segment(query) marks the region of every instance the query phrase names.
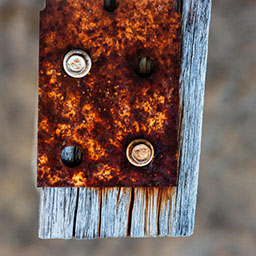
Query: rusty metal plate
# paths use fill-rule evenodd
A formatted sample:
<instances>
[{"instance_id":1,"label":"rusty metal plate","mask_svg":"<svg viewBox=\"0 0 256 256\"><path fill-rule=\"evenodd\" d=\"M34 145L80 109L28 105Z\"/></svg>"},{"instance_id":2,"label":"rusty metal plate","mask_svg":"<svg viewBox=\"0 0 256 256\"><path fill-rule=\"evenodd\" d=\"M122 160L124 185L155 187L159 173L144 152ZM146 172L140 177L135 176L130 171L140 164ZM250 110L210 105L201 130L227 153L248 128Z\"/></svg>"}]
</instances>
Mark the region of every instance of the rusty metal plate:
<instances>
[{"instance_id":1,"label":"rusty metal plate","mask_svg":"<svg viewBox=\"0 0 256 256\"><path fill-rule=\"evenodd\" d=\"M38 186L62 187L169 187L177 185L179 110L180 39L180 15L174 10L174 0L163 1L159 0L125 0L119 1L116 11L110 12L103 9L103 1L95 0L56 0L48 1L45 10L41 12L40 31L40 58L38 136ZM84 78L73 78L66 74L63 68L63 60L66 54L72 49L81 49L88 53L92 62L91 70ZM131 142L139 137L150 142L154 148L154 157L150 163L142 167L131 165L126 156L126 149ZM77 146L81 149L82 157L81 163L76 167L72 168L65 166L61 160L62 150L69 145ZM134 63L141 56L146 56L152 59L156 65L154 73L146 78L138 76L134 70Z\"/></svg>"}]
</instances>

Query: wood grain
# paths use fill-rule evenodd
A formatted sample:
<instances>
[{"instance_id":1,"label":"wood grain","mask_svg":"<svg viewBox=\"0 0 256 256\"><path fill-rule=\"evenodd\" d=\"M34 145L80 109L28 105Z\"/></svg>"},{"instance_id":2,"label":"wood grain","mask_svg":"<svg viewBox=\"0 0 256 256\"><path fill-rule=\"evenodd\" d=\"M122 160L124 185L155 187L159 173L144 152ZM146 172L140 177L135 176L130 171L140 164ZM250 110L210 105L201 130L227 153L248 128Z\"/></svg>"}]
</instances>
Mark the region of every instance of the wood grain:
<instances>
[{"instance_id":1,"label":"wood grain","mask_svg":"<svg viewBox=\"0 0 256 256\"><path fill-rule=\"evenodd\" d=\"M193 233L198 183L199 167L201 147L201 139L205 82L207 64L208 44L208 40L211 11L211 0L197 1L199 0L187 0L183 2L183 9L182 13L183 19L182 32L183 36L182 49L182 66L180 80L180 100L181 114L180 147L179 174L178 186L176 192L174 203L172 210L172 227L171 236L188 236Z\"/></svg>"},{"instance_id":2,"label":"wood grain","mask_svg":"<svg viewBox=\"0 0 256 256\"><path fill-rule=\"evenodd\" d=\"M101 213L101 190L97 189L89 188L79 188L79 194L78 199L76 219L76 223L74 223L75 230L75 234L74 234L76 239L86 239L84 238L90 239L97 238L99 235L99 229ZM72 210L75 211L75 209Z\"/></svg>"},{"instance_id":3,"label":"wood grain","mask_svg":"<svg viewBox=\"0 0 256 256\"><path fill-rule=\"evenodd\" d=\"M172 236L176 237L183 236L189 236L193 233L196 204L198 181L201 140L205 80L207 63L208 41L211 7L211 0L183 0L182 15L182 69L180 79L180 99L181 118L180 141L179 179L177 188L168 188L164 189L154 188L110 188L106 189L80 188L47 188L41 189L41 199L40 214L39 237L45 239L59 238L68 239L74 235L77 239L87 239L111 237L143 237Z\"/></svg>"},{"instance_id":4,"label":"wood grain","mask_svg":"<svg viewBox=\"0 0 256 256\"><path fill-rule=\"evenodd\" d=\"M66 239L71 239L73 236L73 232L75 217L75 213L77 198L77 188L42 188L41 191L40 205L39 234L39 238L50 239L55 239L59 238Z\"/></svg>"}]
</instances>

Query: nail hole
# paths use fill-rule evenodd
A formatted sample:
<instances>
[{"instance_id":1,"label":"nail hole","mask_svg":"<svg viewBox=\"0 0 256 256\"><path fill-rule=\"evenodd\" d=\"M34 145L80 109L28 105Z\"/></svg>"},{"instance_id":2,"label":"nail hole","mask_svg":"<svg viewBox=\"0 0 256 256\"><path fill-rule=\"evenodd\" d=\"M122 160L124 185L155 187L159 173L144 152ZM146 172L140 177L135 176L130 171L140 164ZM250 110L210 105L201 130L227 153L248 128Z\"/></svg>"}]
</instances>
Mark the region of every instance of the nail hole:
<instances>
[{"instance_id":1,"label":"nail hole","mask_svg":"<svg viewBox=\"0 0 256 256\"><path fill-rule=\"evenodd\" d=\"M116 0L104 0L104 9L109 12L113 12L117 7L117 3Z\"/></svg>"},{"instance_id":2,"label":"nail hole","mask_svg":"<svg viewBox=\"0 0 256 256\"><path fill-rule=\"evenodd\" d=\"M134 70L136 74L143 78L151 76L154 73L155 69L155 64L153 60L150 57L144 56L137 59L136 60L134 66Z\"/></svg>"},{"instance_id":3,"label":"nail hole","mask_svg":"<svg viewBox=\"0 0 256 256\"><path fill-rule=\"evenodd\" d=\"M72 168L76 167L80 165L82 161L82 153L78 146L66 146L62 151L61 156L61 160L64 165L68 167Z\"/></svg>"}]
</instances>

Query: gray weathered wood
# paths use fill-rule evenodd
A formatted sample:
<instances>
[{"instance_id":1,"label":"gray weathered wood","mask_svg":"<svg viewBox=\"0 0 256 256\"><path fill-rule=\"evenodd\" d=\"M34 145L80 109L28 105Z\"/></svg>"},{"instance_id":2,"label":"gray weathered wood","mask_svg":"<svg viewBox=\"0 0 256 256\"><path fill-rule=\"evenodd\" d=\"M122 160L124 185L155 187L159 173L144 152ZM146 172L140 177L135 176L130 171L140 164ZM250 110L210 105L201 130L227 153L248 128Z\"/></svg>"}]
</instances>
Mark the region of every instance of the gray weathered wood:
<instances>
[{"instance_id":1,"label":"gray weathered wood","mask_svg":"<svg viewBox=\"0 0 256 256\"><path fill-rule=\"evenodd\" d=\"M171 214L173 195L176 190L175 188L166 188L160 190L159 199L160 197L159 204L159 224L158 222L159 230L159 236L163 237L170 236L171 228L172 223L170 222L172 221Z\"/></svg>"},{"instance_id":2,"label":"gray weathered wood","mask_svg":"<svg viewBox=\"0 0 256 256\"><path fill-rule=\"evenodd\" d=\"M41 188L40 209L40 213L39 226L40 224L39 233L39 238L48 239L54 239L58 238L67 239L71 239L73 236L73 229L74 225L75 213L77 198L77 188Z\"/></svg>"},{"instance_id":3,"label":"gray weathered wood","mask_svg":"<svg viewBox=\"0 0 256 256\"><path fill-rule=\"evenodd\" d=\"M132 188L106 188L102 190L101 218L101 222L100 231L101 231L100 238L111 237L123 237L127 236L128 230L129 214L131 199Z\"/></svg>"},{"instance_id":4,"label":"gray weathered wood","mask_svg":"<svg viewBox=\"0 0 256 256\"><path fill-rule=\"evenodd\" d=\"M193 233L195 212L197 195L199 167L201 146L201 138L203 111L205 83L208 47L208 38L210 22L211 0L197 1L199 0L185 0L183 3L183 21L182 32L183 36L182 63L182 67L180 79L180 94L181 114L182 118L181 122L180 139L179 179L174 202L174 206L172 209L172 227L171 236L188 236Z\"/></svg>"},{"instance_id":5,"label":"gray weathered wood","mask_svg":"<svg viewBox=\"0 0 256 256\"><path fill-rule=\"evenodd\" d=\"M79 194L78 199L76 219L75 228L75 235L76 239L91 239L99 237L99 229L101 209L101 191L100 189L90 188L79 188Z\"/></svg>"},{"instance_id":6,"label":"gray weathered wood","mask_svg":"<svg viewBox=\"0 0 256 256\"><path fill-rule=\"evenodd\" d=\"M209 24L210 22L211 0L183 0L182 19L182 69L180 79L181 122L180 141L179 179L177 188L168 188L164 189L154 188L107 188L103 189L83 188L45 188L41 190L40 222L39 231L39 237L47 239L54 238L71 238L73 234L78 239L90 239L100 237L122 237L129 236L133 237L160 236L188 236L193 233L198 181L202 123L204 96L204 90L207 60Z\"/></svg>"},{"instance_id":7,"label":"gray weathered wood","mask_svg":"<svg viewBox=\"0 0 256 256\"><path fill-rule=\"evenodd\" d=\"M158 196L159 188L136 188L134 194L134 204L132 212L131 233L131 237L150 237L148 236L154 237L158 236L158 211L159 213L158 206Z\"/></svg>"}]
</instances>

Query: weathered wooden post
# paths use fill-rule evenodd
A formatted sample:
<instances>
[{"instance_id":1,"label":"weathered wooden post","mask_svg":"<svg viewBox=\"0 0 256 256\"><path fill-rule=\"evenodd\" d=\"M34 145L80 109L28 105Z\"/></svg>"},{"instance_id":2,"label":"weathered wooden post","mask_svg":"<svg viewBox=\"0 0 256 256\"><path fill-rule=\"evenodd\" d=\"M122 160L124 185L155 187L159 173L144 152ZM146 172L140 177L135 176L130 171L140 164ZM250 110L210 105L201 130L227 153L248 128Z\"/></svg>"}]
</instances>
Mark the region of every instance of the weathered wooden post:
<instances>
[{"instance_id":1,"label":"weathered wooden post","mask_svg":"<svg viewBox=\"0 0 256 256\"><path fill-rule=\"evenodd\" d=\"M87 239L111 237L128 237L188 236L193 233L198 181L202 122L211 4L211 0L140 0L105 1L85 0L47 0L46 7L41 13L40 30L40 64L39 87L38 144L38 185L41 190L39 237L44 239L65 238Z\"/></svg>"}]
</instances>

